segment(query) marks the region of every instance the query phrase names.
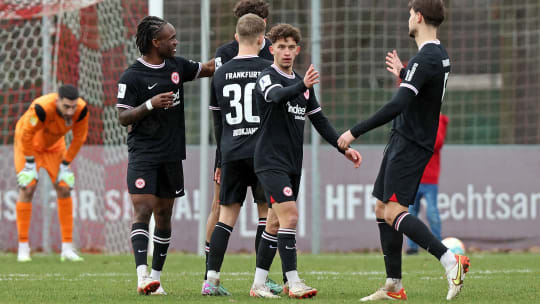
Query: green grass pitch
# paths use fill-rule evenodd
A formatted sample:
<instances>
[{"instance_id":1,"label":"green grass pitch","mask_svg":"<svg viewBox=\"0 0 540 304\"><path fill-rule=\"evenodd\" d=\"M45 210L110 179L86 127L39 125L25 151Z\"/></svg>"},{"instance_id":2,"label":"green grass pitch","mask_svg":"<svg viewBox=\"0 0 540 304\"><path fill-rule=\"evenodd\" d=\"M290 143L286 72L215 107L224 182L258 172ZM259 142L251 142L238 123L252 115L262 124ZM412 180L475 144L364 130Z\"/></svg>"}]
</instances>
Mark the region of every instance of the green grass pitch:
<instances>
[{"instance_id":1,"label":"green grass pitch","mask_svg":"<svg viewBox=\"0 0 540 304\"><path fill-rule=\"evenodd\" d=\"M376 290L385 280L383 259L381 254L323 254L319 255L299 254L299 272L308 284L320 290L314 299L297 300L284 297L280 299L255 299L249 297L249 288L252 282L255 259L254 255L226 255L221 275L222 284L234 295L230 297L202 297L200 291L203 275L204 258L188 254L170 253L162 275L162 283L168 296L139 296L136 292L136 276L133 256L127 255L84 255L85 261L81 263L60 262L59 255L34 255L31 263L17 263L15 254L0 254L0 303L193 303L277 303L303 301L311 303L358 303L358 299ZM466 276L464 290L453 303L540 303L540 254L511 253L507 254L471 254L471 270ZM404 284L410 303L446 303L447 283L440 263L430 255L424 253L417 256L404 256L403 261ZM281 281L279 257L276 257L269 276L276 281Z\"/></svg>"}]
</instances>

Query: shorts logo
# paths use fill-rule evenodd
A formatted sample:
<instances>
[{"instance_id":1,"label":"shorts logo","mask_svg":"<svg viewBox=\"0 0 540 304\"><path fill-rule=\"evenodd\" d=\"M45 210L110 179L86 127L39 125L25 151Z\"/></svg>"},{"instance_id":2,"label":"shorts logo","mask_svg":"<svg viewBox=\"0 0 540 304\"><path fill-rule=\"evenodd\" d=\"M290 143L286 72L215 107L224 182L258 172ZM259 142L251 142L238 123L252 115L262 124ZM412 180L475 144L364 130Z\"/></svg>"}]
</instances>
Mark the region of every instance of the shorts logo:
<instances>
[{"instance_id":1,"label":"shorts logo","mask_svg":"<svg viewBox=\"0 0 540 304\"><path fill-rule=\"evenodd\" d=\"M310 94L309 89L305 91L304 96L306 100L309 100Z\"/></svg>"},{"instance_id":2,"label":"shorts logo","mask_svg":"<svg viewBox=\"0 0 540 304\"><path fill-rule=\"evenodd\" d=\"M293 192L291 188L287 186L283 188L283 194L286 196L292 196L293 194Z\"/></svg>"},{"instance_id":3,"label":"shorts logo","mask_svg":"<svg viewBox=\"0 0 540 304\"><path fill-rule=\"evenodd\" d=\"M180 78L178 72L173 72L171 75L171 81L176 84L178 84L180 80Z\"/></svg>"},{"instance_id":4,"label":"shorts logo","mask_svg":"<svg viewBox=\"0 0 540 304\"><path fill-rule=\"evenodd\" d=\"M135 182L135 184L136 188L141 189L145 187L145 183L146 184L144 179L142 178L138 178Z\"/></svg>"}]
</instances>

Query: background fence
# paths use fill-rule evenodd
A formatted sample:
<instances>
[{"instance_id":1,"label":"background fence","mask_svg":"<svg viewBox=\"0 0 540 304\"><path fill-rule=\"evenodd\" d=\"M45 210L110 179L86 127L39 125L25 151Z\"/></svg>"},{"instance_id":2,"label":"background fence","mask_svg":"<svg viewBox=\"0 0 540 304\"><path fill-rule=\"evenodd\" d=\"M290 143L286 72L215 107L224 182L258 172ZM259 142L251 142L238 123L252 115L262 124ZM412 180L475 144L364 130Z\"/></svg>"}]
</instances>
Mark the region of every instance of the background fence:
<instances>
[{"instance_id":1,"label":"background fence","mask_svg":"<svg viewBox=\"0 0 540 304\"><path fill-rule=\"evenodd\" d=\"M126 131L117 123L115 106L118 76L139 56L134 41L137 22L148 13L147 0L88 0L82 1L42 0L7 0L0 4L0 136L0 144L10 151L16 122L34 98L53 90L57 84L70 83L78 85L82 96L90 105L90 130L87 146L98 152L81 155L76 167L92 173L78 178L78 187L95 186L97 208L107 209L106 189L118 183L118 189L124 189L126 150L117 148L125 143ZM447 16L438 35L451 57L452 70L442 111L450 117L446 144L474 145L540 144L540 51L540 2L533 0L448 0ZM416 53L416 46L407 34L408 13L405 1L385 0L321 0L321 65L317 67L321 72L320 93L324 111L339 131L345 130L374 112L391 97L396 87L396 79L385 70L384 58L387 51L397 49L402 60L406 61ZM176 27L179 42L178 55L195 60L200 59L200 0L168 1L164 1L164 17ZM302 50L295 67L301 74L311 62L311 1L275 1L270 2L269 27L278 23L291 23L302 30ZM235 0L211 1L211 54L220 45L233 38L235 22L232 12ZM188 145L198 145L201 137L200 131L199 82L186 84L186 121ZM111 245L98 250L122 251L129 247L123 241L130 227L121 221L107 221L106 215L98 215L103 231L99 230ZM9 211L15 185L11 154L3 152L0 173L0 206ZM386 144L389 129L388 125L362 136L361 144ZM78 233L94 239L102 237L93 232L94 226L83 226ZM530 170L540 171L540 165L533 159ZM33 231L41 231L40 222L32 223ZM3 226L2 233L9 235L14 232ZM519 159L521 150L516 149L515 157ZM520 183L518 173L513 183ZM324 159L331 164L338 160ZM202 134L209 137L214 142L212 134ZM90 241L88 248L96 247Z\"/></svg>"}]
</instances>

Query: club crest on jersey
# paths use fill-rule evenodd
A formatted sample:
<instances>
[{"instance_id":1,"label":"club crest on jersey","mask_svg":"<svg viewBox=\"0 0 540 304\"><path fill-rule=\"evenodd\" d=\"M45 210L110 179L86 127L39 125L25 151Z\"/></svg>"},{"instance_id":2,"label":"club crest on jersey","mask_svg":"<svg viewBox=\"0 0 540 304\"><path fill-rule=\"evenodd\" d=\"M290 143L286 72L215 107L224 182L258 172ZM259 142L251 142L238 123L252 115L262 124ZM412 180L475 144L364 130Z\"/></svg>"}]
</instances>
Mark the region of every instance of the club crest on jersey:
<instances>
[{"instance_id":1,"label":"club crest on jersey","mask_svg":"<svg viewBox=\"0 0 540 304\"><path fill-rule=\"evenodd\" d=\"M171 75L171 81L176 84L178 84L180 80L180 78L178 72L173 72Z\"/></svg>"},{"instance_id":2,"label":"club crest on jersey","mask_svg":"<svg viewBox=\"0 0 540 304\"><path fill-rule=\"evenodd\" d=\"M140 189L144 188L146 183L144 179L142 178L138 178L135 182L135 184L136 188Z\"/></svg>"},{"instance_id":3,"label":"club crest on jersey","mask_svg":"<svg viewBox=\"0 0 540 304\"><path fill-rule=\"evenodd\" d=\"M310 94L309 89L308 89L304 92L304 96L306 100L309 100Z\"/></svg>"},{"instance_id":4,"label":"club crest on jersey","mask_svg":"<svg viewBox=\"0 0 540 304\"><path fill-rule=\"evenodd\" d=\"M293 195L293 192L291 188L287 186L283 188L283 193L285 196L289 196L289 197Z\"/></svg>"}]
</instances>

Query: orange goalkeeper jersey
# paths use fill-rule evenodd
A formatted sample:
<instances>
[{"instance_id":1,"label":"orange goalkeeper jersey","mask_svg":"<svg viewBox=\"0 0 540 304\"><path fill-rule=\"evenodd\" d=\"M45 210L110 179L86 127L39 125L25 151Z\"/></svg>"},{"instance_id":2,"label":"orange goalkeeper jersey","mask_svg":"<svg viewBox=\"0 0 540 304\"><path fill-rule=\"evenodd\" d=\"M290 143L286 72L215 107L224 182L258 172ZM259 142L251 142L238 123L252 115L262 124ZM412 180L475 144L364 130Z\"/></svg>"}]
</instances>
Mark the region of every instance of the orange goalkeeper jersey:
<instances>
[{"instance_id":1,"label":"orange goalkeeper jersey","mask_svg":"<svg viewBox=\"0 0 540 304\"><path fill-rule=\"evenodd\" d=\"M55 152L64 151L63 160L70 162L74 159L87 137L88 131L88 109L86 103L82 98L78 98L76 111L71 120L67 121L58 111L56 105L56 101L58 97L58 93L50 93L34 100L28 109L19 120L16 126L15 139L22 147L23 152L25 156L33 156L35 152ZM67 151L65 151L66 146L64 137L71 129L73 133L73 139Z\"/></svg>"}]
</instances>

